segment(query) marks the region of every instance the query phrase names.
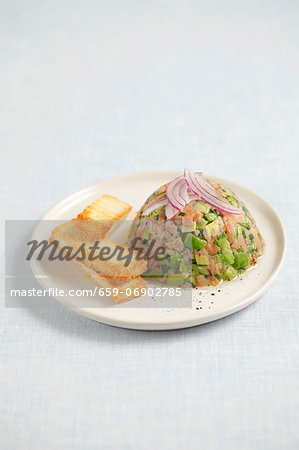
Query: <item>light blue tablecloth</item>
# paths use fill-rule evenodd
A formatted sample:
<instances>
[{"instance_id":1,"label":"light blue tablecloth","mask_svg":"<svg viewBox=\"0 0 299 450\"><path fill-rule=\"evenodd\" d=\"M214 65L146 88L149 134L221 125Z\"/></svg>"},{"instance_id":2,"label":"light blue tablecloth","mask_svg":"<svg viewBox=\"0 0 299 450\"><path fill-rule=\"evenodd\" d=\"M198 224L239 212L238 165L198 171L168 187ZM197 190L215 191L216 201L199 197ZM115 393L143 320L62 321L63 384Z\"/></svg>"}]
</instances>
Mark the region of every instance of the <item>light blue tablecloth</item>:
<instances>
[{"instance_id":1,"label":"light blue tablecloth","mask_svg":"<svg viewBox=\"0 0 299 450\"><path fill-rule=\"evenodd\" d=\"M49 449L244 449L298 449L298 219L298 4L294 1L144 1L12 1L0 3L1 82L0 87L0 132L2 207L7 219L38 219L51 207L69 193L112 176L144 170L181 169L186 165L242 183L270 201L284 219L289 245L286 263L275 283L260 300L243 311L220 321L192 329L173 332L134 332L107 327L84 319L55 302L35 309L8 309L4 307L4 290L2 284L0 447L6 450ZM1 268L4 276L4 250L1 254Z\"/></svg>"}]
</instances>

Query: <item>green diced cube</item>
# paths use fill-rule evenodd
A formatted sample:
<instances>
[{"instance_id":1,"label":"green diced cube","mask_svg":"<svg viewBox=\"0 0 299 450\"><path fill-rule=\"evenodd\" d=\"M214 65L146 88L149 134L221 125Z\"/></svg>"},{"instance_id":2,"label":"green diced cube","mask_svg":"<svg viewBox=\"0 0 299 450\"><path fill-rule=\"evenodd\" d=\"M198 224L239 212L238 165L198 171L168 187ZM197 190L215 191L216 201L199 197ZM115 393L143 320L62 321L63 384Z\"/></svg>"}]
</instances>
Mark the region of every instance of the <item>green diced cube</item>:
<instances>
[{"instance_id":1,"label":"green diced cube","mask_svg":"<svg viewBox=\"0 0 299 450\"><path fill-rule=\"evenodd\" d=\"M192 235L192 241L193 249L196 250L201 250L206 246L207 242L207 241L198 237L194 235Z\"/></svg>"},{"instance_id":2,"label":"green diced cube","mask_svg":"<svg viewBox=\"0 0 299 450\"><path fill-rule=\"evenodd\" d=\"M233 265L235 269L239 269L244 267L248 265L249 263L249 259L248 255L244 252L239 252L234 255L235 259L235 260Z\"/></svg>"}]
</instances>

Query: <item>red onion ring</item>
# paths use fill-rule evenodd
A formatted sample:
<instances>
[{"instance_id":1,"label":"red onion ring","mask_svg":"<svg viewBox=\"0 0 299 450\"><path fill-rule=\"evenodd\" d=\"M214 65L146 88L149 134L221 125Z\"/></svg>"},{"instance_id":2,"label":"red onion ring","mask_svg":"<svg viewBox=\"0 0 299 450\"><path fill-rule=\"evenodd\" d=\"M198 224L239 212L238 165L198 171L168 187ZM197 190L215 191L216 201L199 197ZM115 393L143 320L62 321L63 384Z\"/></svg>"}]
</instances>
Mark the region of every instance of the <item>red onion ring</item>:
<instances>
[{"instance_id":1,"label":"red onion ring","mask_svg":"<svg viewBox=\"0 0 299 450\"><path fill-rule=\"evenodd\" d=\"M166 217L168 220L170 219L178 213L178 210L175 208L169 203L165 206L165 213Z\"/></svg>"},{"instance_id":2,"label":"red onion ring","mask_svg":"<svg viewBox=\"0 0 299 450\"><path fill-rule=\"evenodd\" d=\"M202 200L204 201L213 207L225 213L234 214L241 214L239 210L230 204L225 198L218 194L212 186L202 178L202 172L195 173L189 169L185 167L184 175L177 177L168 184L166 191L166 198L154 201L142 212L142 216L150 214L154 210L165 205L165 210L166 218L170 219L178 213L183 210L185 206L193 200Z\"/></svg>"},{"instance_id":3,"label":"red onion ring","mask_svg":"<svg viewBox=\"0 0 299 450\"><path fill-rule=\"evenodd\" d=\"M204 180L201 176L199 176L186 167L184 173L186 182L191 190L195 194L207 203L219 210L226 213L235 214L240 214L239 210L231 205L225 198L218 195L211 185Z\"/></svg>"},{"instance_id":4,"label":"red onion ring","mask_svg":"<svg viewBox=\"0 0 299 450\"><path fill-rule=\"evenodd\" d=\"M188 187L185 181L184 176L180 176L171 181L167 187L166 193L167 195L168 200L171 206L179 211L181 211L187 203L189 200L188 191L187 193Z\"/></svg>"},{"instance_id":5,"label":"red onion ring","mask_svg":"<svg viewBox=\"0 0 299 450\"><path fill-rule=\"evenodd\" d=\"M160 207L164 206L168 204L168 202L167 198L163 198L163 199L156 200L143 210L142 215L143 216L150 214L151 212Z\"/></svg>"}]
</instances>

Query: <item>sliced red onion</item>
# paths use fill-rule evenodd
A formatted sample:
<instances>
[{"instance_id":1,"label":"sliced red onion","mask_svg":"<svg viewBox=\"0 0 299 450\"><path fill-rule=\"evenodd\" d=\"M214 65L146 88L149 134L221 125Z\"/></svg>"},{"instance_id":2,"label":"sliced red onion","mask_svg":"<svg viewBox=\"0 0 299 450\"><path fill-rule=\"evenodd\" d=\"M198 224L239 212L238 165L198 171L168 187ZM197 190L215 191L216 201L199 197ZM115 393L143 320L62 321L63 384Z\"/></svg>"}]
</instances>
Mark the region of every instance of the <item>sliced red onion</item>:
<instances>
[{"instance_id":1,"label":"sliced red onion","mask_svg":"<svg viewBox=\"0 0 299 450\"><path fill-rule=\"evenodd\" d=\"M211 185L203 179L202 172L193 173L190 169L185 168L184 175L176 178L169 183L166 192L167 197L155 201L145 208L141 215L147 215L159 207L165 206L166 219L170 219L183 209L191 201L201 199L215 208L225 213L234 214L240 214L240 211L229 203L223 196L219 195Z\"/></svg>"},{"instance_id":2,"label":"sliced red onion","mask_svg":"<svg viewBox=\"0 0 299 450\"><path fill-rule=\"evenodd\" d=\"M168 201L166 197L163 198L158 200L157 200L152 203L143 210L142 215L143 216L150 214L151 212L160 207L164 206L168 204Z\"/></svg>"},{"instance_id":3,"label":"sliced red onion","mask_svg":"<svg viewBox=\"0 0 299 450\"><path fill-rule=\"evenodd\" d=\"M231 205L226 199L218 194L204 179L193 172L190 169L186 168L184 172L184 175L186 182L193 193L197 195L204 201L219 210L226 213L235 214L240 214L239 210Z\"/></svg>"},{"instance_id":4,"label":"sliced red onion","mask_svg":"<svg viewBox=\"0 0 299 450\"><path fill-rule=\"evenodd\" d=\"M189 198L190 202L193 200L200 200L201 198L196 194L194 194L191 190L187 190L189 191Z\"/></svg>"},{"instance_id":5,"label":"sliced red onion","mask_svg":"<svg viewBox=\"0 0 299 450\"><path fill-rule=\"evenodd\" d=\"M177 214L178 214L179 211L177 209L172 207L170 203L168 203L165 207L165 214L167 219L170 219ZM189 188L188 190L188 196L189 198L186 204L186 205L192 201L195 200L199 200L199 199L198 195L194 194ZM183 207L182 209L180 211L182 211Z\"/></svg>"},{"instance_id":6,"label":"sliced red onion","mask_svg":"<svg viewBox=\"0 0 299 450\"><path fill-rule=\"evenodd\" d=\"M213 207L225 213L233 214L235 215L239 215L240 213L239 209L231 205L224 197L219 196L218 197L216 192L214 191L215 195L209 192L207 187L208 183L203 180L204 179L200 180L201 186L202 190L203 188L202 199L205 201Z\"/></svg>"},{"instance_id":7,"label":"sliced red onion","mask_svg":"<svg viewBox=\"0 0 299 450\"><path fill-rule=\"evenodd\" d=\"M178 210L175 208L169 203L165 206L165 213L166 217L168 220L170 219L178 213Z\"/></svg>"},{"instance_id":8,"label":"sliced red onion","mask_svg":"<svg viewBox=\"0 0 299 450\"><path fill-rule=\"evenodd\" d=\"M184 176L180 176L171 181L168 186L166 192L168 200L171 206L179 211L181 211L188 202L189 200L188 191L187 193L188 188L187 184L186 184Z\"/></svg>"}]
</instances>

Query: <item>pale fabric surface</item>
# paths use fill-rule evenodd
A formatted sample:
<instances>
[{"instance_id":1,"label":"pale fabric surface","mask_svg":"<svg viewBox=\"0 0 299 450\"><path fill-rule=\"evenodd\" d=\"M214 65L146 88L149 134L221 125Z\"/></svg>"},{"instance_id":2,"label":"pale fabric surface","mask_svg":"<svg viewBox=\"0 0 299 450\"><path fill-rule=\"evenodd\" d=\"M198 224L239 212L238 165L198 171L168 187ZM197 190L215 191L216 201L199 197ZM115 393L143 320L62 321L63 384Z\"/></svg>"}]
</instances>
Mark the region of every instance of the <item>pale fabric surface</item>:
<instances>
[{"instance_id":1,"label":"pale fabric surface","mask_svg":"<svg viewBox=\"0 0 299 450\"><path fill-rule=\"evenodd\" d=\"M94 323L72 313L53 301L48 308L28 309L3 309L1 313L1 449L175 449L298 449L298 234L298 60L298 2L294 1L119 1L1 1L0 26L1 75L0 138L2 178L2 209L8 219L38 219L52 206L71 192L109 177L141 170L181 169L186 165L239 182L253 189L272 203L284 220L289 246L286 263L275 283L260 300L240 313L208 325L176 332L150 333L120 330ZM1 268L4 275L4 250L1 254Z\"/></svg>"}]
</instances>

